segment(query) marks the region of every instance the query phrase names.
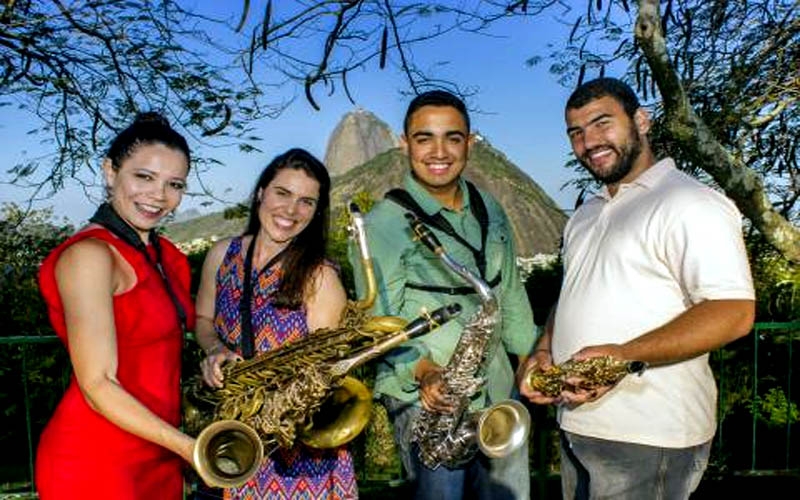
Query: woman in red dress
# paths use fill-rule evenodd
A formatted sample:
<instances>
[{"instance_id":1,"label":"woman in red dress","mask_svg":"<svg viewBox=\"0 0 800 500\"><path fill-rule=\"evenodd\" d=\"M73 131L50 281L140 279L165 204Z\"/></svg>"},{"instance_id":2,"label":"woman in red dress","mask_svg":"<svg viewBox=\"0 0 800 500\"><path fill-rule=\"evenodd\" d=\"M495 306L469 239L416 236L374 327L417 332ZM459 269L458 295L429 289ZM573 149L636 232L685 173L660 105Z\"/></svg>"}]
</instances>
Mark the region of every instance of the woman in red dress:
<instances>
[{"instance_id":1,"label":"woman in red dress","mask_svg":"<svg viewBox=\"0 0 800 500\"><path fill-rule=\"evenodd\" d=\"M109 498L120 499L181 499L183 490L182 459L191 462L195 439L177 430L180 420L180 363L184 328L193 328L194 312L189 293L189 265L180 251L154 231L157 224L178 206L186 186L190 155L186 141L157 113L144 113L115 138L102 165L110 200L102 205L86 226L54 250L44 261L40 270L40 285L54 329L69 351L74 372L67 390L41 436L36 459L35 481L40 500Z\"/></svg>"}]
</instances>

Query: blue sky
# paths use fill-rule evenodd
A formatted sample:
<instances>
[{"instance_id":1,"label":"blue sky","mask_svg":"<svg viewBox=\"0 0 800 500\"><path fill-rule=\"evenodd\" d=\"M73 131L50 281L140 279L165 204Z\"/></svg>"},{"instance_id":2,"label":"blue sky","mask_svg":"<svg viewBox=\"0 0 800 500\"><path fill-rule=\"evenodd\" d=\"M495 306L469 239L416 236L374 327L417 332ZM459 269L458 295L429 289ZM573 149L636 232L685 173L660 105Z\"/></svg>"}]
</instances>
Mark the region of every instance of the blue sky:
<instances>
[{"instance_id":1,"label":"blue sky","mask_svg":"<svg viewBox=\"0 0 800 500\"><path fill-rule=\"evenodd\" d=\"M531 19L520 19L498 25L491 31L492 37L458 32L415 47L414 58L423 68L437 67L436 76L458 82L477 91L469 100L474 128L542 187L563 208L571 207L577 193L560 187L576 175L563 165L569 157L569 148L564 131L563 106L570 91L557 83L555 76L549 74L547 59L533 68L525 64L528 57L549 54L548 43L559 44L569 29L548 16ZM214 156L225 164L204 174L203 180L219 197L232 204L245 198L262 167L275 155L291 147L304 147L322 159L329 136L342 116L355 108L341 91L329 96L321 88L315 92L321 111L315 111L303 98L303 89L298 86L283 88L284 95L296 96L295 101L277 119L267 119L255 124L255 133L263 139L258 145L262 153L241 154L233 148L204 148L195 144L191 145L197 152ZM404 77L389 67L383 71L373 68L348 75L349 87L357 105L374 113L399 134L408 98L399 93L408 89ZM47 147L40 144L41 137L26 134L37 125L32 117L6 106L0 115L0 149L4 152L0 170L0 180L7 180L4 173L17 162L47 154ZM38 203L37 207L52 206L56 213L79 223L90 216L102 192L100 187L92 191L93 201L74 182L49 200ZM24 200L27 192L7 185L0 186L0 202ZM203 198L185 198L180 210L198 208ZM215 202L202 211L223 209L224 203ZM225 3L232 6L231 19L238 19L237 3ZM98 182L100 178L84 172L84 178Z\"/></svg>"}]
</instances>

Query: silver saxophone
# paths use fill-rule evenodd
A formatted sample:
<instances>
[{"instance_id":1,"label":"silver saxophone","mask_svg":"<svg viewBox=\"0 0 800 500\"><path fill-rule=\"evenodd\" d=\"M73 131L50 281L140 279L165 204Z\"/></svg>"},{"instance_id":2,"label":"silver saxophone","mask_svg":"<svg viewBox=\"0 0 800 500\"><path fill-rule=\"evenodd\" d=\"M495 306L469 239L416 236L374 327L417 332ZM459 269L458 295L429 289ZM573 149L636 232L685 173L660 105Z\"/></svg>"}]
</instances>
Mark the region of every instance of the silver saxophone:
<instances>
[{"instance_id":1,"label":"silver saxophone","mask_svg":"<svg viewBox=\"0 0 800 500\"><path fill-rule=\"evenodd\" d=\"M436 254L445 265L468 282L476 290L482 305L465 326L453 353L443 371L443 394L457 409L452 413L441 413L422 409L412 426L412 440L418 444L420 459L424 465L433 470L443 465L449 468L457 468L471 460L479 450L491 458L505 457L527 443L531 425L530 415L524 405L514 400L504 400L480 411L469 412L470 398L485 385L484 373L498 343L498 336L493 333L500 318L498 302L490 286L447 254L435 235L412 213L405 214L416 237Z\"/></svg>"}]
</instances>

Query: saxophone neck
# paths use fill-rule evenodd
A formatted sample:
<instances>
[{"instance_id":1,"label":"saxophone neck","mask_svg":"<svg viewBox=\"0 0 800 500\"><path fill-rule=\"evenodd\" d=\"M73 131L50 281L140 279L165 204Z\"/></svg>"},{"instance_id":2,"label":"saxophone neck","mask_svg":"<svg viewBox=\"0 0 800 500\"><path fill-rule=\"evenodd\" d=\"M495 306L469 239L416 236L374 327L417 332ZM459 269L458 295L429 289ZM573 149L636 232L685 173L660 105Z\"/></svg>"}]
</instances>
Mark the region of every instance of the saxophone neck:
<instances>
[{"instance_id":1,"label":"saxophone neck","mask_svg":"<svg viewBox=\"0 0 800 500\"><path fill-rule=\"evenodd\" d=\"M477 292L483 304L488 305L496 303L496 298L490 286L482 279L466 267L455 260L446 252L442 244L431 230L413 213L407 212L405 216L409 223L416 238L438 256L444 265L466 280Z\"/></svg>"},{"instance_id":2,"label":"saxophone neck","mask_svg":"<svg viewBox=\"0 0 800 500\"><path fill-rule=\"evenodd\" d=\"M359 309L365 310L370 309L373 305L377 296L377 284L374 272L374 268L367 241L364 217L356 203L352 202L349 204L350 218L350 222L348 229L351 237L357 245L364 275L365 285L365 296L356 303Z\"/></svg>"},{"instance_id":3,"label":"saxophone neck","mask_svg":"<svg viewBox=\"0 0 800 500\"><path fill-rule=\"evenodd\" d=\"M495 294L489 284L482 279L463 265L454 260L450 255L443 251L436 252L442 262L448 267L462 277L473 287L484 305L494 304L496 300Z\"/></svg>"},{"instance_id":4,"label":"saxophone neck","mask_svg":"<svg viewBox=\"0 0 800 500\"><path fill-rule=\"evenodd\" d=\"M344 375L352 369L378 357L408 340L428 333L451 320L461 312L461 307L457 302L439 308L428 314L420 316L406 325L403 329L391 334L376 344L363 349L351 357L343 359L333 364L331 368L331 374L335 376Z\"/></svg>"}]
</instances>

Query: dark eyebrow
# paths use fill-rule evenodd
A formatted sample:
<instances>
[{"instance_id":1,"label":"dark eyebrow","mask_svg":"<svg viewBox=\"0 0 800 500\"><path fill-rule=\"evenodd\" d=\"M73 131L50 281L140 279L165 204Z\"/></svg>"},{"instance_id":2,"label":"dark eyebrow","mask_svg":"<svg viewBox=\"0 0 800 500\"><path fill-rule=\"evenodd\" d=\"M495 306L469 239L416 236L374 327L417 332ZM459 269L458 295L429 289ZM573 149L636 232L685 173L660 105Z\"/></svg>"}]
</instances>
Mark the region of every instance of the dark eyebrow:
<instances>
[{"instance_id":1,"label":"dark eyebrow","mask_svg":"<svg viewBox=\"0 0 800 500\"><path fill-rule=\"evenodd\" d=\"M412 134L411 138L425 137L429 137L433 136L433 133L429 131L421 130L423 131L418 131Z\"/></svg>"},{"instance_id":2,"label":"dark eyebrow","mask_svg":"<svg viewBox=\"0 0 800 500\"><path fill-rule=\"evenodd\" d=\"M587 123L587 126L595 123L605 118L608 118L612 116L611 114L607 113L603 113L595 117ZM577 126L567 127L566 133L569 134L573 131L579 130L582 128Z\"/></svg>"},{"instance_id":3,"label":"dark eyebrow","mask_svg":"<svg viewBox=\"0 0 800 500\"><path fill-rule=\"evenodd\" d=\"M457 136L461 138L466 138L466 136L462 131L458 130L453 130L455 131L448 131L446 134L447 137L450 137Z\"/></svg>"}]
</instances>

